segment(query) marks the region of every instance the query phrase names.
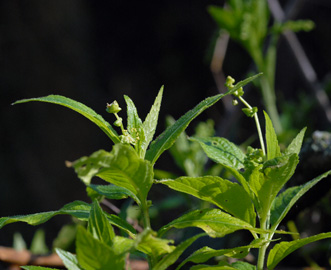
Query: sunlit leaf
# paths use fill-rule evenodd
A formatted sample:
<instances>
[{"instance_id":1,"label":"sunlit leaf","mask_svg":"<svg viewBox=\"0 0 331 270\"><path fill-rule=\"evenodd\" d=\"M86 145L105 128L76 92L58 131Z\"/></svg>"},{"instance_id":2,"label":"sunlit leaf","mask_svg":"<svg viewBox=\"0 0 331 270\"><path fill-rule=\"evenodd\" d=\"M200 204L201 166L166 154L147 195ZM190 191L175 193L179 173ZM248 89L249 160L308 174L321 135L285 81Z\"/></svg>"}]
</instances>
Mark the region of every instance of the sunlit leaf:
<instances>
[{"instance_id":1,"label":"sunlit leaf","mask_svg":"<svg viewBox=\"0 0 331 270\"><path fill-rule=\"evenodd\" d=\"M271 121L271 120L266 112L264 112L266 125L266 134L267 154L267 159L270 160L280 156L281 154L276 133Z\"/></svg>"},{"instance_id":2,"label":"sunlit leaf","mask_svg":"<svg viewBox=\"0 0 331 270\"><path fill-rule=\"evenodd\" d=\"M249 230L253 232L264 232L266 231L255 228L248 223L232 216L218 209L204 209L200 210L197 210L187 213L166 225L161 228L157 234L162 235L167 231L172 228L182 229L189 227L196 227L200 228L206 232L210 237L222 237L238 230Z\"/></svg>"},{"instance_id":3,"label":"sunlit leaf","mask_svg":"<svg viewBox=\"0 0 331 270\"><path fill-rule=\"evenodd\" d=\"M254 226L256 217L253 204L250 197L243 188L243 187L236 183L214 176L205 176L201 177L181 177L174 180L163 180L158 182L166 185L175 190L192 195L202 200L210 202L238 218L247 222Z\"/></svg>"},{"instance_id":4,"label":"sunlit leaf","mask_svg":"<svg viewBox=\"0 0 331 270\"><path fill-rule=\"evenodd\" d=\"M94 201L92 205L88 222L88 231L97 239L109 246L111 246L113 242L112 240L115 236L115 233L106 216L99 205L97 201Z\"/></svg>"},{"instance_id":5,"label":"sunlit leaf","mask_svg":"<svg viewBox=\"0 0 331 270\"><path fill-rule=\"evenodd\" d=\"M68 204L63 207L59 210L33 214L8 217L4 217L0 218L0 230L4 226L11 223L18 222L24 222L30 225L38 225L44 223L54 216L62 214L70 215L80 220L87 221L89 217L91 206L90 204L80 201L75 201ZM130 234L135 234L134 228L125 221L117 216L113 215L106 215L111 224L116 226Z\"/></svg>"},{"instance_id":6,"label":"sunlit leaf","mask_svg":"<svg viewBox=\"0 0 331 270\"><path fill-rule=\"evenodd\" d=\"M271 215L270 220L274 229L280 223L290 210L301 197L309 190L323 179L330 175L331 175L331 170L326 172L310 181L304 184L299 186L293 187L287 189L279 195L278 195L273 204L271 210Z\"/></svg>"},{"instance_id":7,"label":"sunlit leaf","mask_svg":"<svg viewBox=\"0 0 331 270\"><path fill-rule=\"evenodd\" d=\"M294 153L299 154L301 149L302 144L304 137L306 129L307 128L303 128L292 141L287 148L285 152L286 155Z\"/></svg>"},{"instance_id":8,"label":"sunlit leaf","mask_svg":"<svg viewBox=\"0 0 331 270\"><path fill-rule=\"evenodd\" d=\"M244 167L244 163L245 155L241 150L241 149L231 142L224 138L216 137L210 138L190 138L194 141L201 143L200 144L204 150L208 157L217 163L228 166L234 168L238 170Z\"/></svg>"},{"instance_id":9,"label":"sunlit leaf","mask_svg":"<svg viewBox=\"0 0 331 270\"><path fill-rule=\"evenodd\" d=\"M158 121L159 112L160 110L163 92L164 87L162 86L156 98L155 99L154 103L151 108L143 123L143 127L145 136L144 141L142 144L142 149L145 156L145 154L148 146L153 139L153 137L155 133Z\"/></svg>"},{"instance_id":10,"label":"sunlit leaf","mask_svg":"<svg viewBox=\"0 0 331 270\"><path fill-rule=\"evenodd\" d=\"M153 270L164 270L168 269L169 266L175 263L181 254L195 241L199 238L205 235L206 234L198 234L180 243L172 252L165 255L153 268Z\"/></svg>"},{"instance_id":11,"label":"sunlit leaf","mask_svg":"<svg viewBox=\"0 0 331 270\"><path fill-rule=\"evenodd\" d=\"M98 114L93 110L85 105L81 103L66 97L58 95L49 95L49 96L37 98L25 99L17 101L12 104L17 104L24 103L32 101L37 101L51 103L64 106L69 108L79 113L87 118L98 126L114 143L120 142L119 137L117 133L110 124L106 121Z\"/></svg>"},{"instance_id":12,"label":"sunlit leaf","mask_svg":"<svg viewBox=\"0 0 331 270\"><path fill-rule=\"evenodd\" d=\"M73 254L67 251L57 248L55 250L57 254L58 254L65 266L68 270L84 270L79 266L78 261L76 255Z\"/></svg>"},{"instance_id":13,"label":"sunlit leaf","mask_svg":"<svg viewBox=\"0 0 331 270\"><path fill-rule=\"evenodd\" d=\"M275 245L270 251L268 257L267 264L267 268L271 270L275 268L280 261L293 252L303 246L316 241L328 238L331 238L331 232L327 233L323 233L319 234L309 237L292 241L288 242L282 242Z\"/></svg>"}]
</instances>

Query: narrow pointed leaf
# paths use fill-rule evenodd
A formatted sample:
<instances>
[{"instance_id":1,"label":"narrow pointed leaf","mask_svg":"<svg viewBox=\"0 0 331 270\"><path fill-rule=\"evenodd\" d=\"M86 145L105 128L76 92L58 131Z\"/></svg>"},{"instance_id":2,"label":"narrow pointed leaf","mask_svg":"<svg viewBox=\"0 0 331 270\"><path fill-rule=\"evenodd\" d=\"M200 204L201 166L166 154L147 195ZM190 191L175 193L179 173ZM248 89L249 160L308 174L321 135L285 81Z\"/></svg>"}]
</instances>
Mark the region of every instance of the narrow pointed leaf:
<instances>
[{"instance_id":1,"label":"narrow pointed leaf","mask_svg":"<svg viewBox=\"0 0 331 270\"><path fill-rule=\"evenodd\" d=\"M87 221L88 220L91 208L91 205L81 201L74 201L74 202L67 204L58 211L52 211L40 213L25 215L20 215L9 217L4 217L0 218L0 229L6 225L16 222L24 222L30 225L38 225L44 223L54 216L62 214L70 215L81 220ZM106 215L111 224L116 226L130 234L136 234L134 228L125 221L115 215Z\"/></svg>"},{"instance_id":2,"label":"narrow pointed leaf","mask_svg":"<svg viewBox=\"0 0 331 270\"><path fill-rule=\"evenodd\" d=\"M330 175L331 175L331 170L302 185L294 187L289 188L279 195L277 196L271 209L271 214L270 221L274 228L276 228L287 214L296 202L309 190L323 179Z\"/></svg>"},{"instance_id":3,"label":"narrow pointed leaf","mask_svg":"<svg viewBox=\"0 0 331 270\"><path fill-rule=\"evenodd\" d=\"M114 200L124 199L130 197L135 198L135 196L132 192L127 189L111 184L107 185L96 185L92 184L87 187L89 187L99 194L104 196L109 199L116 199Z\"/></svg>"},{"instance_id":4,"label":"narrow pointed leaf","mask_svg":"<svg viewBox=\"0 0 331 270\"><path fill-rule=\"evenodd\" d=\"M38 266L21 266L22 269L29 270L58 270L57 268L53 268Z\"/></svg>"},{"instance_id":5,"label":"narrow pointed leaf","mask_svg":"<svg viewBox=\"0 0 331 270\"><path fill-rule=\"evenodd\" d=\"M190 122L208 108L213 105L223 97L227 95L231 94L236 91L241 87L242 87L256 78L262 74L258 74L237 83L232 89L225 93L217 95L207 98L201 102L191 110L178 119L174 124L169 127L160 135L152 143L149 150L146 153L146 159L150 161L154 164L159 157L163 152L171 147L181 133L186 129Z\"/></svg>"},{"instance_id":6,"label":"narrow pointed leaf","mask_svg":"<svg viewBox=\"0 0 331 270\"><path fill-rule=\"evenodd\" d=\"M153 171L151 163L148 161L141 159L137 154L132 147L126 145L120 144L116 144L113 148L109 161L108 166L100 170L96 175L106 181L129 190L134 194L135 194L139 204L147 199L148 192L152 185L153 181Z\"/></svg>"},{"instance_id":7,"label":"narrow pointed leaf","mask_svg":"<svg viewBox=\"0 0 331 270\"><path fill-rule=\"evenodd\" d=\"M303 128L292 141L288 147L287 148L285 152L285 154L290 154L295 153L299 155L302 145L302 144L304 137L306 129L307 128Z\"/></svg>"},{"instance_id":8,"label":"narrow pointed leaf","mask_svg":"<svg viewBox=\"0 0 331 270\"><path fill-rule=\"evenodd\" d=\"M92 205L88 222L88 229L89 231L95 238L109 246L111 246L113 242L112 240L115 236L115 233L106 216L99 205L97 201L94 201Z\"/></svg>"},{"instance_id":9,"label":"narrow pointed leaf","mask_svg":"<svg viewBox=\"0 0 331 270\"><path fill-rule=\"evenodd\" d=\"M250 249L253 248L258 248L264 244L265 242L261 239L256 239L258 240L254 240L250 245L233 248L216 250L206 246L196 251L192 254L179 265L175 270L179 270L182 266L188 262L198 263L202 263L205 262L214 257L223 256L239 259L243 258L248 254Z\"/></svg>"},{"instance_id":10,"label":"narrow pointed leaf","mask_svg":"<svg viewBox=\"0 0 331 270\"><path fill-rule=\"evenodd\" d=\"M126 102L127 106L127 129L135 141L135 148L140 157L144 158L143 157L141 153L143 152L142 147L142 145L145 140L145 138L143 126L141 119L139 118L137 110L133 102L129 97L125 95L124 98Z\"/></svg>"},{"instance_id":11,"label":"narrow pointed leaf","mask_svg":"<svg viewBox=\"0 0 331 270\"><path fill-rule=\"evenodd\" d=\"M145 136L144 141L142 145L142 148L143 150L145 154L148 147L148 146L153 139L153 137L155 133L158 121L158 118L162 100L163 91L164 87L162 86L156 98L155 99L154 103L151 108L143 123L143 127Z\"/></svg>"},{"instance_id":12,"label":"narrow pointed leaf","mask_svg":"<svg viewBox=\"0 0 331 270\"><path fill-rule=\"evenodd\" d=\"M170 253L165 255L153 268L153 270L164 270L168 269L169 266L176 262L180 255L195 241L199 238L205 235L206 234L198 234L188 239L181 243Z\"/></svg>"},{"instance_id":13,"label":"narrow pointed leaf","mask_svg":"<svg viewBox=\"0 0 331 270\"><path fill-rule=\"evenodd\" d=\"M98 126L114 143L120 142L117 132L113 128L108 122L103 119L103 117L98 114L93 110L85 105L81 103L66 97L59 95L49 95L49 96L37 98L25 99L17 101L12 104L17 104L24 103L32 101L37 101L51 103L63 106L71 109L79 113L87 118Z\"/></svg>"},{"instance_id":14,"label":"narrow pointed leaf","mask_svg":"<svg viewBox=\"0 0 331 270\"><path fill-rule=\"evenodd\" d=\"M293 252L303 246L316 241L328 238L331 238L331 232L327 233L323 233L309 237L292 241L288 242L282 242L275 245L270 251L268 257L267 264L267 268L271 270L275 268L280 261Z\"/></svg>"},{"instance_id":15,"label":"narrow pointed leaf","mask_svg":"<svg viewBox=\"0 0 331 270\"><path fill-rule=\"evenodd\" d=\"M246 156L241 150L241 149L231 142L224 138L216 137L215 137L205 139L201 138L191 138L191 140L199 143L209 158L217 163L234 168L238 170L244 167L244 160Z\"/></svg>"},{"instance_id":16,"label":"narrow pointed leaf","mask_svg":"<svg viewBox=\"0 0 331 270\"><path fill-rule=\"evenodd\" d=\"M280 156L281 154L276 133L270 118L266 112L264 112L266 125L266 134L267 154L267 159L270 160Z\"/></svg>"},{"instance_id":17,"label":"narrow pointed leaf","mask_svg":"<svg viewBox=\"0 0 331 270\"><path fill-rule=\"evenodd\" d=\"M55 250L58 255L61 259L65 266L68 270L84 270L79 266L78 261L76 255L73 254L67 251L57 248Z\"/></svg>"},{"instance_id":18,"label":"narrow pointed leaf","mask_svg":"<svg viewBox=\"0 0 331 270\"><path fill-rule=\"evenodd\" d=\"M255 228L248 223L232 216L218 209L203 209L201 210L196 210L188 213L175 220L164 226L160 229L158 233L160 236L170 229L173 228L181 229L189 227L196 227L200 228L206 232L210 237L222 237L238 230L248 230L259 233L260 232L265 232L265 231Z\"/></svg>"},{"instance_id":19,"label":"narrow pointed leaf","mask_svg":"<svg viewBox=\"0 0 331 270\"><path fill-rule=\"evenodd\" d=\"M202 200L212 203L236 217L249 223L254 227L256 218L254 207L250 197L244 189L243 187L236 183L214 176L205 176L201 177L181 177L174 180L163 180L158 182L166 185L175 190L192 195Z\"/></svg>"}]
</instances>

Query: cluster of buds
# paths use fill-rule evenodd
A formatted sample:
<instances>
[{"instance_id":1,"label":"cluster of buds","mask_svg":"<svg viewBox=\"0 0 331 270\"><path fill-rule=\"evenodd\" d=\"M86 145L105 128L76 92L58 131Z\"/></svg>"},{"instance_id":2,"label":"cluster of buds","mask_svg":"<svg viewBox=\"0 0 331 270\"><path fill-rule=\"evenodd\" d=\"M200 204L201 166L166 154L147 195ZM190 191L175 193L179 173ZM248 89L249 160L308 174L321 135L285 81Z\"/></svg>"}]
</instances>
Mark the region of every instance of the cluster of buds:
<instances>
[{"instance_id":1,"label":"cluster of buds","mask_svg":"<svg viewBox=\"0 0 331 270\"><path fill-rule=\"evenodd\" d=\"M114 123L113 122L114 126L120 127L122 132L122 135L119 136L121 141L121 143L132 144L134 145L136 142L126 129L124 129L123 122L122 118L118 116L118 113L122 110L117 101L116 100L109 104L107 103L106 107L106 111L115 115L116 119Z\"/></svg>"}]
</instances>

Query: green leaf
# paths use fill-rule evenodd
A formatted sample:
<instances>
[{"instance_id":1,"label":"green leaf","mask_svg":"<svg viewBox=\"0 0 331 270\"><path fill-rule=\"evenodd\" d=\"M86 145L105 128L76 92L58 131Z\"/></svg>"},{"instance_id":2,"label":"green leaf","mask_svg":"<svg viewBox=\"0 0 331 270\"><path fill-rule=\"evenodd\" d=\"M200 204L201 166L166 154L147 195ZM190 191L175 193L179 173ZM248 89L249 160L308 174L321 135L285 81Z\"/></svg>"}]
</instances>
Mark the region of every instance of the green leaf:
<instances>
[{"instance_id":1,"label":"green leaf","mask_svg":"<svg viewBox=\"0 0 331 270\"><path fill-rule=\"evenodd\" d=\"M183 192L194 196L202 200L210 202L238 218L249 223L253 226L255 226L256 217L253 204L250 197L243 188L243 187L236 183L214 176L205 176L201 177L181 177L174 180L163 180L158 182L164 184L177 191Z\"/></svg>"},{"instance_id":2,"label":"green leaf","mask_svg":"<svg viewBox=\"0 0 331 270\"><path fill-rule=\"evenodd\" d=\"M113 243L112 239L115 237L115 233L106 216L99 205L97 201L94 201L91 208L88 225L88 231L97 239L103 243L109 246L111 246Z\"/></svg>"},{"instance_id":3,"label":"green leaf","mask_svg":"<svg viewBox=\"0 0 331 270\"><path fill-rule=\"evenodd\" d=\"M135 148L139 156L142 158L144 157L144 152L142 148L142 145L145 140L145 138L143 126L141 119L139 118L137 110L133 102L128 96L124 95L124 98L126 102L127 106L127 129L131 136L134 138L135 142Z\"/></svg>"},{"instance_id":4,"label":"green leaf","mask_svg":"<svg viewBox=\"0 0 331 270\"><path fill-rule=\"evenodd\" d=\"M252 265L249 263L241 261L237 261L233 263L230 265L236 269L241 270L256 270L256 267L253 265Z\"/></svg>"},{"instance_id":5,"label":"green leaf","mask_svg":"<svg viewBox=\"0 0 331 270\"><path fill-rule=\"evenodd\" d=\"M275 268L277 264L287 256L296 250L302 247L303 246L316 241L328 238L331 238L331 232L327 233L323 233L309 237L292 241L288 242L282 242L275 245L270 251L268 257L267 264L267 268L271 270Z\"/></svg>"},{"instance_id":6,"label":"green leaf","mask_svg":"<svg viewBox=\"0 0 331 270\"><path fill-rule=\"evenodd\" d=\"M150 230L145 230L145 231L138 235L136 239L136 245L137 245L136 249L152 257L153 258L158 259L160 255L171 253L175 248L175 246L171 245L174 241L170 240L158 238L154 235L155 233Z\"/></svg>"},{"instance_id":7,"label":"green leaf","mask_svg":"<svg viewBox=\"0 0 331 270\"><path fill-rule=\"evenodd\" d=\"M54 216L61 214L65 214L70 215L80 220L88 221L91 206L89 204L81 201L74 201L74 202L67 204L58 211L52 211L40 213L25 215L21 215L9 217L4 217L0 218L0 230L4 226L11 223L18 222L24 222L30 225L38 225L44 223ZM116 226L130 234L135 234L135 229L125 221L115 215L107 215L107 217L111 223Z\"/></svg>"},{"instance_id":8,"label":"green leaf","mask_svg":"<svg viewBox=\"0 0 331 270\"><path fill-rule=\"evenodd\" d=\"M232 216L217 209L204 209L200 210L197 210L187 213L166 225L161 228L158 233L159 236L163 235L167 231L172 228L182 229L189 227L196 227L200 228L206 232L210 237L222 237L238 230L249 230L253 232L265 232L265 231L255 228L248 223Z\"/></svg>"},{"instance_id":9,"label":"green leaf","mask_svg":"<svg viewBox=\"0 0 331 270\"><path fill-rule=\"evenodd\" d=\"M272 124L271 120L266 112L264 112L266 124L266 134L267 154L267 160L270 160L275 158L281 156L280 148L278 142L277 136L274 128Z\"/></svg>"},{"instance_id":10,"label":"green leaf","mask_svg":"<svg viewBox=\"0 0 331 270\"><path fill-rule=\"evenodd\" d=\"M263 175L261 172L255 177L250 181L250 187L255 190L260 204L260 210L259 214L261 219L266 218L269 212L275 198L286 183L290 179L293 174L298 163L298 154L290 154L292 155L279 157L268 161L264 164Z\"/></svg>"},{"instance_id":11,"label":"green leaf","mask_svg":"<svg viewBox=\"0 0 331 270\"><path fill-rule=\"evenodd\" d=\"M290 210L295 203L309 190L323 179L330 175L331 175L331 170L300 186L293 187L289 188L277 196L271 209L271 214L270 221L274 228L276 228L284 218Z\"/></svg>"},{"instance_id":12,"label":"green leaf","mask_svg":"<svg viewBox=\"0 0 331 270\"><path fill-rule=\"evenodd\" d=\"M200 264L207 261L212 258L214 257L223 256L240 259L246 257L249 252L251 248L258 248L264 244L265 242L261 239L257 239L252 241L252 243L246 246L237 247L235 248L216 250L206 246L196 251L192 254L179 265L175 270L179 270L182 266L188 262L198 263Z\"/></svg>"},{"instance_id":13,"label":"green leaf","mask_svg":"<svg viewBox=\"0 0 331 270\"><path fill-rule=\"evenodd\" d=\"M109 199L116 199L114 200L124 199L130 197L134 198L135 196L132 192L126 189L112 184L106 185L97 185L91 184L87 187L89 187L99 194L104 196Z\"/></svg>"},{"instance_id":14,"label":"green leaf","mask_svg":"<svg viewBox=\"0 0 331 270\"><path fill-rule=\"evenodd\" d=\"M305 135L306 127L302 129L292 141L287 148L285 152L285 156L286 155L290 154L295 153L299 155L301 149L304 136Z\"/></svg>"},{"instance_id":15,"label":"green leaf","mask_svg":"<svg viewBox=\"0 0 331 270\"><path fill-rule=\"evenodd\" d=\"M204 232L203 234L199 234L192 237L184 241L177 246L172 252L165 255L152 269L155 270L164 270L168 269L169 266L176 262L180 255L195 241L199 238L205 235Z\"/></svg>"},{"instance_id":16,"label":"green leaf","mask_svg":"<svg viewBox=\"0 0 331 270\"><path fill-rule=\"evenodd\" d=\"M98 173L101 168L110 166L109 165L111 155L110 153L104 150L100 150L95 152L91 155L82 157L75 161L71 163L67 162L68 167L73 167L79 179L81 179L85 185L89 185L91 183L91 179Z\"/></svg>"},{"instance_id":17,"label":"green leaf","mask_svg":"<svg viewBox=\"0 0 331 270\"><path fill-rule=\"evenodd\" d=\"M40 266L22 266L20 267L26 270L51 270L49 269L55 270L59 270L55 268L42 267Z\"/></svg>"},{"instance_id":18,"label":"green leaf","mask_svg":"<svg viewBox=\"0 0 331 270\"><path fill-rule=\"evenodd\" d=\"M94 238L90 233L80 226L77 232L76 246L77 258L79 265L86 270L106 269L123 270L125 265L125 254L117 254L112 248L100 241Z\"/></svg>"},{"instance_id":19,"label":"green leaf","mask_svg":"<svg viewBox=\"0 0 331 270\"><path fill-rule=\"evenodd\" d=\"M244 168L244 160L246 156L241 150L241 149L231 142L224 138L216 137L207 138L206 139L200 138L191 138L191 140L199 143L209 158L217 163L240 170L242 168Z\"/></svg>"},{"instance_id":20,"label":"green leaf","mask_svg":"<svg viewBox=\"0 0 331 270\"><path fill-rule=\"evenodd\" d=\"M84 270L79 266L78 261L76 255L73 254L67 251L57 248L55 250L58 255L61 259L64 264L65 267L69 270Z\"/></svg>"},{"instance_id":21,"label":"green leaf","mask_svg":"<svg viewBox=\"0 0 331 270\"><path fill-rule=\"evenodd\" d=\"M111 155L108 162L108 166L101 169L96 175L104 180L113 184L124 188L132 192L137 197L134 197L138 204L146 201L148 192L152 185L153 181L153 169L151 163L148 161L141 159L134 150L131 146L120 144L116 144L113 148Z\"/></svg>"},{"instance_id":22,"label":"green leaf","mask_svg":"<svg viewBox=\"0 0 331 270\"><path fill-rule=\"evenodd\" d=\"M206 265L197 265L190 268L190 270L233 270L237 269L231 266L226 263L227 264L221 265L212 265L214 266Z\"/></svg>"},{"instance_id":23,"label":"green leaf","mask_svg":"<svg viewBox=\"0 0 331 270\"><path fill-rule=\"evenodd\" d=\"M153 137L155 133L158 121L158 118L162 100L163 91L164 87L162 86L159 91L158 95L155 99L154 103L151 108L143 123L143 127L145 136L144 141L142 144L142 149L144 154L144 156L148 147L148 146L153 139Z\"/></svg>"},{"instance_id":24,"label":"green leaf","mask_svg":"<svg viewBox=\"0 0 331 270\"><path fill-rule=\"evenodd\" d=\"M61 105L71 109L79 113L87 118L98 126L114 143L120 142L119 137L117 133L107 121L106 121L98 114L95 111L83 104L66 97L58 95L49 95L49 96L37 98L25 99L17 101L12 105L17 104L24 103L32 101L36 101L45 102Z\"/></svg>"},{"instance_id":25,"label":"green leaf","mask_svg":"<svg viewBox=\"0 0 331 270\"><path fill-rule=\"evenodd\" d=\"M32 240L30 248L31 253L36 254L44 255L48 253L49 253L45 238L45 234L44 230L40 229L38 229L35 233Z\"/></svg>"},{"instance_id":26,"label":"green leaf","mask_svg":"<svg viewBox=\"0 0 331 270\"><path fill-rule=\"evenodd\" d=\"M159 157L163 152L171 147L181 133L186 129L190 122L203 112L205 110L214 104L218 101L223 97L227 95L231 94L261 75L262 74L258 74L239 82L230 90L228 92L210 97L202 101L196 106L181 117L172 125L169 127L160 135L152 143L149 150L146 153L146 159L150 161L154 164Z\"/></svg>"}]
</instances>

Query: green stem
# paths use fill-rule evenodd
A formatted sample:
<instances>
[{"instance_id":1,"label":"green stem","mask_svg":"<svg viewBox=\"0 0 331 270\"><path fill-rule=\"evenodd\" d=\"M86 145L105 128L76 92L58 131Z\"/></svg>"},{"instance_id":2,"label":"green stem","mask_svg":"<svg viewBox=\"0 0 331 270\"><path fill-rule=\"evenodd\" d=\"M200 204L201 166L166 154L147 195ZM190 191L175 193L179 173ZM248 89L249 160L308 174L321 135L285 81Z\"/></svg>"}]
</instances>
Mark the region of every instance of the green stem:
<instances>
[{"instance_id":1,"label":"green stem","mask_svg":"<svg viewBox=\"0 0 331 270\"><path fill-rule=\"evenodd\" d=\"M262 152L263 152L263 156L266 156L266 152L264 143L263 136L261 129L261 127L259 121L258 114L256 113L255 112L254 117L255 121L259 138L261 146ZM252 107L240 96L239 95L239 99L247 108L252 109Z\"/></svg>"},{"instance_id":2,"label":"green stem","mask_svg":"<svg viewBox=\"0 0 331 270\"><path fill-rule=\"evenodd\" d=\"M143 202L145 203L141 204L141 208L142 212L144 225L144 229L151 229L151 225L150 221L149 210L147 204L147 202Z\"/></svg>"}]
</instances>

